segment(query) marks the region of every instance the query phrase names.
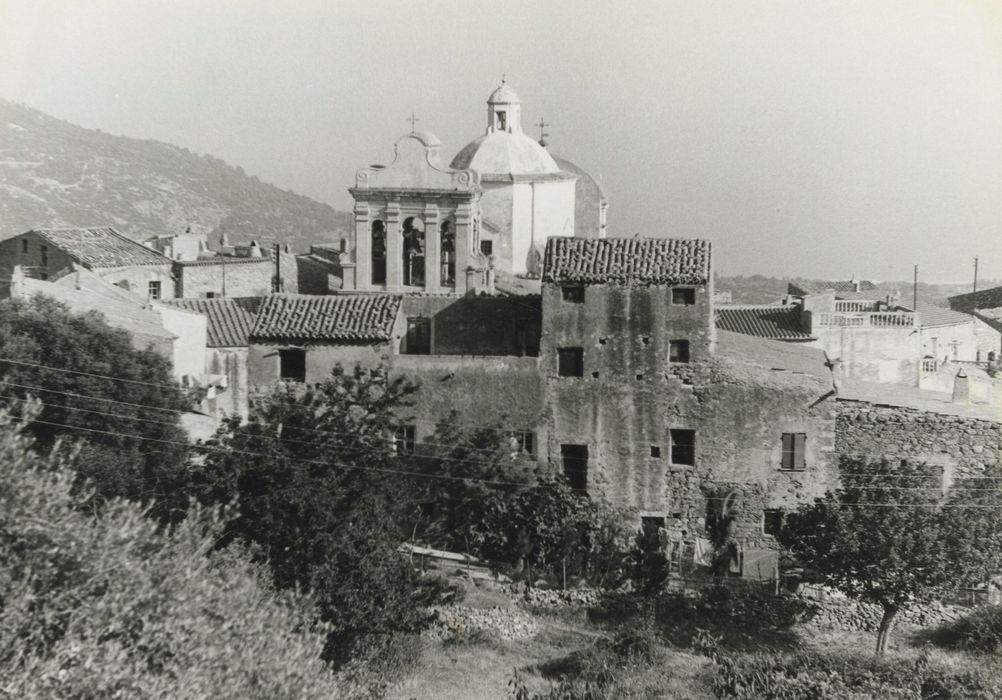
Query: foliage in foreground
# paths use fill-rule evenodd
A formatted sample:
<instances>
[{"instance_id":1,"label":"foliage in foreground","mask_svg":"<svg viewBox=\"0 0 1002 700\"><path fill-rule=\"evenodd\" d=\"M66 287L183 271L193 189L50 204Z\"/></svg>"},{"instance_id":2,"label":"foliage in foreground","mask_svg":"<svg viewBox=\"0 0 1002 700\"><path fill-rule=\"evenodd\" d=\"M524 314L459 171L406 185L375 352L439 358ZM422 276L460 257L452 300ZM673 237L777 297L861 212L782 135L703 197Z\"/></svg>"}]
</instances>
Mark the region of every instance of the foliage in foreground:
<instances>
[{"instance_id":1,"label":"foliage in foreground","mask_svg":"<svg viewBox=\"0 0 1002 700\"><path fill-rule=\"evenodd\" d=\"M841 488L788 515L780 538L807 567L808 578L835 588L856 599L881 604L884 612L877 638L876 653L883 653L897 612L915 602L927 602L953 594L962 586L986 582L998 569L1002 555L1002 501L999 488L990 480L958 480L944 496L932 470L912 465L847 459L842 465Z\"/></svg>"},{"instance_id":2,"label":"foliage in foreground","mask_svg":"<svg viewBox=\"0 0 1002 700\"><path fill-rule=\"evenodd\" d=\"M12 428L6 416L0 416L0 607L0 697L93 698L338 698L337 686L319 658L325 641L324 630L310 628L307 600L276 595L259 579L259 573L238 551L214 549L222 522L212 511L194 511L172 533L164 534L137 503L111 501L95 515L80 509L87 494L74 494L75 475L67 465L37 456L30 449L30 441Z\"/></svg>"},{"instance_id":3,"label":"foliage in foreground","mask_svg":"<svg viewBox=\"0 0 1002 700\"><path fill-rule=\"evenodd\" d=\"M972 611L956 620L943 624L923 635L933 643L940 646L967 651L990 653L1002 652L1002 605L991 605L973 609Z\"/></svg>"}]
</instances>

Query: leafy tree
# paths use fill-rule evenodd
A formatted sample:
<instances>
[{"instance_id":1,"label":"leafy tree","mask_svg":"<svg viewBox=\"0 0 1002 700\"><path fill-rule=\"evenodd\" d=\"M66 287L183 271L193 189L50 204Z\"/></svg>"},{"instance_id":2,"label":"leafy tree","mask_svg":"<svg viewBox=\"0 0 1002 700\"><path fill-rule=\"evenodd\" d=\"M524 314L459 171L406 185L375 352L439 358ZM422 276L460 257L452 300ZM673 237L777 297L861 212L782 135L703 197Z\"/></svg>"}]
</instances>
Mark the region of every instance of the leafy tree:
<instances>
[{"instance_id":1,"label":"leafy tree","mask_svg":"<svg viewBox=\"0 0 1002 700\"><path fill-rule=\"evenodd\" d=\"M956 592L960 587L986 581L998 568L1002 554L1002 507L999 489L992 480L959 480L945 495L927 467L847 459L842 466L842 487L787 516L780 539L808 569L808 577L835 588L856 599L881 604L883 611L875 649L879 655L885 651L891 626L898 612L915 602L930 601Z\"/></svg>"},{"instance_id":2,"label":"leafy tree","mask_svg":"<svg viewBox=\"0 0 1002 700\"><path fill-rule=\"evenodd\" d=\"M401 379L390 379L385 370L356 368L351 374L337 366L330 379L311 387L283 385L259 402L246 425L231 420L206 447L204 461L194 472L195 492L204 503L237 502L235 518L227 534L255 547L260 559L268 562L276 584L283 588L301 587L314 592L322 618L332 625L328 657L346 659L354 643L366 635L412 628L418 623L415 573L396 549L405 538L401 528L407 499L407 457L397 453L390 438L400 427L395 415L407 405L416 387Z\"/></svg>"},{"instance_id":3,"label":"leafy tree","mask_svg":"<svg viewBox=\"0 0 1002 700\"><path fill-rule=\"evenodd\" d=\"M0 303L0 406L6 406L16 415L28 395L40 397L45 406L31 423L29 431L43 448L61 439L81 443L76 469L98 499L119 497L156 502L157 513L163 517L178 516L188 506L181 489L187 457L186 435L179 423L179 411L187 410L191 404L172 378L169 361L151 350L135 351L126 332L111 328L98 313L72 314L65 305L41 295L28 300L12 299Z\"/></svg>"},{"instance_id":4,"label":"leafy tree","mask_svg":"<svg viewBox=\"0 0 1002 700\"><path fill-rule=\"evenodd\" d=\"M158 699L207 697L227 699L337 698L339 691L321 660L325 631L312 625L308 598L273 592L240 550L215 550L222 523L218 511L196 511L169 532L147 518L140 504L114 499L93 514L82 507L88 495L73 487L77 477L58 455L43 457L31 451L26 429L0 412L0 610L0 696L15 698L104 698L121 697Z\"/></svg>"}]
</instances>

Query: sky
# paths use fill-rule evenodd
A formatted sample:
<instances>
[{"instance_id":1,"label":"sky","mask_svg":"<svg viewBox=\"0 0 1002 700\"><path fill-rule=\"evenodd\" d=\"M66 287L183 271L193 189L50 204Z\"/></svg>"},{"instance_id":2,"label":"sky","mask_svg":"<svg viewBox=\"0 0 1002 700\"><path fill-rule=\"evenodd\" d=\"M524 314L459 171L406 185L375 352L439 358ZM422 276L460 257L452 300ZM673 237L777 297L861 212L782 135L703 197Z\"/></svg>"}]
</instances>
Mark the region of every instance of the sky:
<instances>
[{"instance_id":1,"label":"sky","mask_svg":"<svg viewBox=\"0 0 1002 700\"><path fill-rule=\"evenodd\" d=\"M0 0L0 95L74 123L132 137L158 139L222 158L272 183L350 211L349 188L359 167L391 161L394 141L410 129L410 114L443 141L444 163L486 128L486 98L504 75L522 98L523 125L546 119L551 151L575 161L603 182L610 200L609 234L709 238L718 273L840 278L910 279L916 263L925 281L971 280L975 255L983 278L1002 278L1002 0L546 0L313 1L203 0Z\"/></svg>"}]
</instances>

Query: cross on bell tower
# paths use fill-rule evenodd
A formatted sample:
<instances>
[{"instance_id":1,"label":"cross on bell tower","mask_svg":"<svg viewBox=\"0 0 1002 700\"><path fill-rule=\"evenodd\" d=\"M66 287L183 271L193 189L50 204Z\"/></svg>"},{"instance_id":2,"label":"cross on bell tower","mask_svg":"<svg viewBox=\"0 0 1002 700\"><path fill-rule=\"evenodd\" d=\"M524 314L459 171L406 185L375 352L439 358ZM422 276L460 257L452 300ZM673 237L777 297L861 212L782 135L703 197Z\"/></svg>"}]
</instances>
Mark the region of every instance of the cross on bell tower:
<instances>
[{"instance_id":1,"label":"cross on bell tower","mask_svg":"<svg viewBox=\"0 0 1002 700\"><path fill-rule=\"evenodd\" d=\"M538 142L541 146L546 147L547 145L546 139L549 135L545 130L546 127L550 125L545 122L541 116L540 122L536 125L540 128L540 137Z\"/></svg>"}]
</instances>

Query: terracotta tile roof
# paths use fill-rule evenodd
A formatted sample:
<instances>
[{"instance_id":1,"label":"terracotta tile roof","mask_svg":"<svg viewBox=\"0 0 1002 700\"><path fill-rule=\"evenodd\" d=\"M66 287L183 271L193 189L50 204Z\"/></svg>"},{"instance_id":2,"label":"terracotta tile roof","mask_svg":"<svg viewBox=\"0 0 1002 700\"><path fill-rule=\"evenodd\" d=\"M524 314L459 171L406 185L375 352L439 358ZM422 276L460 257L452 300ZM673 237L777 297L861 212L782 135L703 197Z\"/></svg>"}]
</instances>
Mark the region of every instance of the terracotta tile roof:
<instances>
[{"instance_id":1,"label":"terracotta tile roof","mask_svg":"<svg viewBox=\"0 0 1002 700\"><path fill-rule=\"evenodd\" d=\"M797 296L802 296L808 294L822 293L827 291L844 292L855 292L857 283L853 281L823 280L802 280L788 283L788 293ZM877 286L871 281L858 281L860 293L875 290Z\"/></svg>"},{"instance_id":2,"label":"terracotta tile roof","mask_svg":"<svg viewBox=\"0 0 1002 700\"><path fill-rule=\"evenodd\" d=\"M231 297L210 299L178 299L162 301L164 305L200 313L207 317L207 345L211 347L240 347L249 345L249 338L262 302L263 297Z\"/></svg>"},{"instance_id":3,"label":"terracotta tile roof","mask_svg":"<svg viewBox=\"0 0 1002 700\"><path fill-rule=\"evenodd\" d=\"M563 283L606 283L664 285L686 284L699 285L708 283L710 274L710 242L698 239L616 238L592 239L553 237L548 239L545 253L542 278L544 282Z\"/></svg>"},{"instance_id":4,"label":"terracotta tile roof","mask_svg":"<svg viewBox=\"0 0 1002 700\"><path fill-rule=\"evenodd\" d=\"M918 308L919 316L919 323L920 327L928 327L959 324L973 322L973 317L967 314L947 308L926 304L920 303Z\"/></svg>"},{"instance_id":5,"label":"terracotta tile roof","mask_svg":"<svg viewBox=\"0 0 1002 700\"><path fill-rule=\"evenodd\" d=\"M722 306L716 308L716 325L718 329L765 338L788 340L811 340L812 336L802 328L800 318L800 308L796 306Z\"/></svg>"},{"instance_id":6,"label":"terracotta tile roof","mask_svg":"<svg viewBox=\"0 0 1002 700\"><path fill-rule=\"evenodd\" d=\"M401 302L401 296L384 294L358 295L328 295L320 296L285 294L274 294L265 298L251 334L252 338L262 340L329 340L352 341L389 341Z\"/></svg>"},{"instance_id":7,"label":"terracotta tile roof","mask_svg":"<svg viewBox=\"0 0 1002 700\"><path fill-rule=\"evenodd\" d=\"M717 332L717 355L743 364L754 365L773 371L811 376L824 383L831 389L833 379L827 356L824 350L799 344L759 338L722 330Z\"/></svg>"},{"instance_id":8,"label":"terracotta tile roof","mask_svg":"<svg viewBox=\"0 0 1002 700\"><path fill-rule=\"evenodd\" d=\"M79 262L89 267L123 267L139 265L170 265L171 259L129 238L110 227L91 228L35 229L28 232L37 235Z\"/></svg>"},{"instance_id":9,"label":"terracotta tile roof","mask_svg":"<svg viewBox=\"0 0 1002 700\"><path fill-rule=\"evenodd\" d=\"M193 266L200 266L219 265L224 264L228 266L233 265L249 263L268 263L270 264L274 262L270 257L248 257L226 256L216 256L212 257L207 257L194 260L181 260L173 261L175 265L186 267Z\"/></svg>"}]
</instances>

